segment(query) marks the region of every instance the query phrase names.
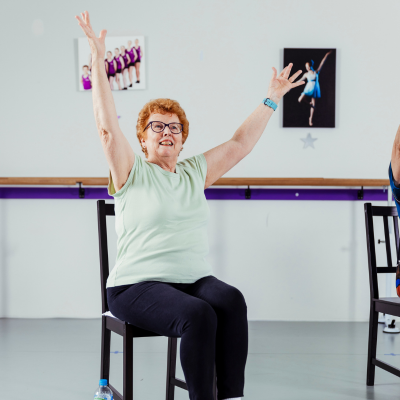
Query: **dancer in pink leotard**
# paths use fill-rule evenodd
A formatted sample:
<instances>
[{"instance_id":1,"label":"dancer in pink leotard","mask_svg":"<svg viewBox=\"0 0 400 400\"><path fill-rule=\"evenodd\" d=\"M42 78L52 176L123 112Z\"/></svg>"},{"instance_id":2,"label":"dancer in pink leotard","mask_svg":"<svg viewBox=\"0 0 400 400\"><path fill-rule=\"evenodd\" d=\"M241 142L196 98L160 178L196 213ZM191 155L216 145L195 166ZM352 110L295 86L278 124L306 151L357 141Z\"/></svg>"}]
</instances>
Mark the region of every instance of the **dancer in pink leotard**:
<instances>
[{"instance_id":1,"label":"dancer in pink leotard","mask_svg":"<svg viewBox=\"0 0 400 400\"><path fill-rule=\"evenodd\" d=\"M131 59L129 55L126 51L125 46L122 46L120 47L121 51L121 55L124 61L124 66L122 72L122 76L124 85L124 89L122 90L127 90L127 85L129 70L129 66L131 62Z\"/></svg>"},{"instance_id":2,"label":"dancer in pink leotard","mask_svg":"<svg viewBox=\"0 0 400 400\"><path fill-rule=\"evenodd\" d=\"M130 83L129 87L132 87L133 79L133 71L135 68L135 62L137 58L136 48L132 47L132 42L133 41L129 40L127 50L126 50L130 57L131 61L129 65L129 75Z\"/></svg>"},{"instance_id":3,"label":"dancer in pink leotard","mask_svg":"<svg viewBox=\"0 0 400 400\"><path fill-rule=\"evenodd\" d=\"M84 65L82 68L83 70L83 74L81 78L81 80L84 90L91 90L92 88L91 81L91 77L89 73L89 67L88 65Z\"/></svg>"},{"instance_id":4,"label":"dancer in pink leotard","mask_svg":"<svg viewBox=\"0 0 400 400\"><path fill-rule=\"evenodd\" d=\"M134 64L135 66L137 80L136 83L140 83L140 70L141 60L143 56L143 53L139 45L139 41L137 38L135 41L135 45L134 49L136 50L137 56L137 57Z\"/></svg>"},{"instance_id":5,"label":"dancer in pink leotard","mask_svg":"<svg viewBox=\"0 0 400 400\"><path fill-rule=\"evenodd\" d=\"M115 60L117 64L116 75L116 80L119 90L123 90L121 88L121 82L120 78L123 66L122 68L124 61L119 52L119 48L115 48L114 53L115 53L114 60Z\"/></svg>"},{"instance_id":6,"label":"dancer in pink leotard","mask_svg":"<svg viewBox=\"0 0 400 400\"><path fill-rule=\"evenodd\" d=\"M113 84L117 68L117 63L112 56L112 55L111 51L107 51L107 59L105 59L105 63L107 75L109 80L111 90L114 90Z\"/></svg>"}]
</instances>

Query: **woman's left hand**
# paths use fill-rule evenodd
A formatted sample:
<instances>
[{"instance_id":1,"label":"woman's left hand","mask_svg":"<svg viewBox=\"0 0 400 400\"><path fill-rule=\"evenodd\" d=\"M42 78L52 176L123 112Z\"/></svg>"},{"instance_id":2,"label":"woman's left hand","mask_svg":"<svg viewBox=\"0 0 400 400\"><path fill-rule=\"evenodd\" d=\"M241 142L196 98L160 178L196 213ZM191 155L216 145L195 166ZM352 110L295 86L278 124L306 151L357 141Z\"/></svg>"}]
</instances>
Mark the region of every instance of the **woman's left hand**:
<instances>
[{"instance_id":1,"label":"woman's left hand","mask_svg":"<svg viewBox=\"0 0 400 400\"><path fill-rule=\"evenodd\" d=\"M267 97L274 101L277 104L285 94L290 90L295 87L305 84L305 81L303 80L293 83L296 78L301 74L301 70L298 71L289 78L290 72L293 65L291 62L288 66L283 69L281 73L277 77L277 71L273 66L273 75L270 82Z\"/></svg>"}]
</instances>

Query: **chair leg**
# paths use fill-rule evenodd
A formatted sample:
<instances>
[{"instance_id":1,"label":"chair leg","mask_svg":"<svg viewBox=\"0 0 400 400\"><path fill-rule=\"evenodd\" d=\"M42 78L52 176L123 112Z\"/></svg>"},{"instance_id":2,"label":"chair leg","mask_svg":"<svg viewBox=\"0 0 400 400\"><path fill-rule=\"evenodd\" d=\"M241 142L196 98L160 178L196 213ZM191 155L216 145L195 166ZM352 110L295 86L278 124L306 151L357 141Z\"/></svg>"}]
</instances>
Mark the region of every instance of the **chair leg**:
<instances>
[{"instance_id":1,"label":"chair leg","mask_svg":"<svg viewBox=\"0 0 400 400\"><path fill-rule=\"evenodd\" d=\"M217 400L218 400L217 395L218 391L217 390L217 381L216 368L216 364L214 364L214 378L213 389L214 399Z\"/></svg>"},{"instance_id":2,"label":"chair leg","mask_svg":"<svg viewBox=\"0 0 400 400\"><path fill-rule=\"evenodd\" d=\"M106 379L109 383L110 361L110 353L111 335L111 331L106 328L106 317L102 315L102 320L101 343L101 364L100 379Z\"/></svg>"},{"instance_id":3,"label":"chair leg","mask_svg":"<svg viewBox=\"0 0 400 400\"><path fill-rule=\"evenodd\" d=\"M367 373L367 386L374 386L375 372L375 366L371 361L376 358L377 343L378 327L378 317L379 313L375 311L374 307L374 303L371 301L370 309L369 330L368 350Z\"/></svg>"},{"instance_id":4,"label":"chair leg","mask_svg":"<svg viewBox=\"0 0 400 400\"><path fill-rule=\"evenodd\" d=\"M177 346L177 337L168 337L168 341L167 364L167 369L166 392L166 400L174 400L175 389L175 385L170 383L172 377L175 378L176 374L176 368Z\"/></svg>"},{"instance_id":5,"label":"chair leg","mask_svg":"<svg viewBox=\"0 0 400 400\"><path fill-rule=\"evenodd\" d=\"M123 340L123 400L133 400L133 334L132 325L126 324L124 329Z\"/></svg>"}]
</instances>

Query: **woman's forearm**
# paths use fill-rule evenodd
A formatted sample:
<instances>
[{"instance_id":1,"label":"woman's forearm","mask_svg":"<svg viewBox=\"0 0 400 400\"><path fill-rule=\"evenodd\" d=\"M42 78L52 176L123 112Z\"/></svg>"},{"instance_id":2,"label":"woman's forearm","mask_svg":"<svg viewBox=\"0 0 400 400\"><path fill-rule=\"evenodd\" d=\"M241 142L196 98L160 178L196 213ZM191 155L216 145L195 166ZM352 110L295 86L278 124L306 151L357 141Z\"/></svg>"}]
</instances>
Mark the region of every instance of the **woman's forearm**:
<instances>
[{"instance_id":1,"label":"woman's forearm","mask_svg":"<svg viewBox=\"0 0 400 400\"><path fill-rule=\"evenodd\" d=\"M261 103L249 117L244 122L235 133L232 138L233 141L240 144L241 150L245 154L250 153L264 131L270 118L274 112L272 108L262 103ZM290 72L293 65L291 62L278 76L275 68L273 68L273 73L267 94L267 98L278 104L284 95L293 88L304 84L304 81L293 82L303 72L299 70L289 78Z\"/></svg>"},{"instance_id":2,"label":"woman's forearm","mask_svg":"<svg viewBox=\"0 0 400 400\"><path fill-rule=\"evenodd\" d=\"M116 132L120 129L119 127L117 114L109 82L106 73L103 59L93 58L92 63L92 89L93 105L96 124L99 134Z\"/></svg>"},{"instance_id":3,"label":"woman's forearm","mask_svg":"<svg viewBox=\"0 0 400 400\"><path fill-rule=\"evenodd\" d=\"M265 104L261 103L236 131L232 138L236 142L240 143L243 150L246 154L250 153L253 148L263 133L267 125L270 118L274 112L274 110ZM279 100L275 99L275 103L279 103Z\"/></svg>"}]
</instances>

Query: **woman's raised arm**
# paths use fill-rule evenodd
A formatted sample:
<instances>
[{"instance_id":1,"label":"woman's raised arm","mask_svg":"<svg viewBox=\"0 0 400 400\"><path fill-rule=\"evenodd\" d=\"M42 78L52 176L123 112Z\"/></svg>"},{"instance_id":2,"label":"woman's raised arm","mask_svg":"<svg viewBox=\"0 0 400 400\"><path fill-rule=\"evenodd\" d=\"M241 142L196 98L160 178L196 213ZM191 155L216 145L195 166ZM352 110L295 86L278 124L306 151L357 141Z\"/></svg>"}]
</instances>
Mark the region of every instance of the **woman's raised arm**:
<instances>
[{"instance_id":1,"label":"woman's raised arm","mask_svg":"<svg viewBox=\"0 0 400 400\"><path fill-rule=\"evenodd\" d=\"M205 184L206 189L237 164L242 159L249 154L261 136L271 116L274 112L272 108L263 104L260 99L260 104L255 110L243 123L237 130L230 140L204 153L207 163L207 172ZM305 83L304 81L292 82L302 73L301 69L289 78L290 72L293 64L289 64L278 76L275 68L273 68L273 75L271 79L267 95L271 100L278 104L283 96L291 89Z\"/></svg>"},{"instance_id":2,"label":"woman's raised arm","mask_svg":"<svg viewBox=\"0 0 400 400\"><path fill-rule=\"evenodd\" d=\"M134 153L128 141L119 127L118 118L110 86L104 66L106 30L102 30L97 38L90 24L89 13L86 11L80 15L83 17L75 16L78 22L88 39L91 50L92 58L92 89L93 105L96 124L101 140L101 141L112 176L115 189L117 192L123 186L127 179L134 162Z\"/></svg>"}]
</instances>

